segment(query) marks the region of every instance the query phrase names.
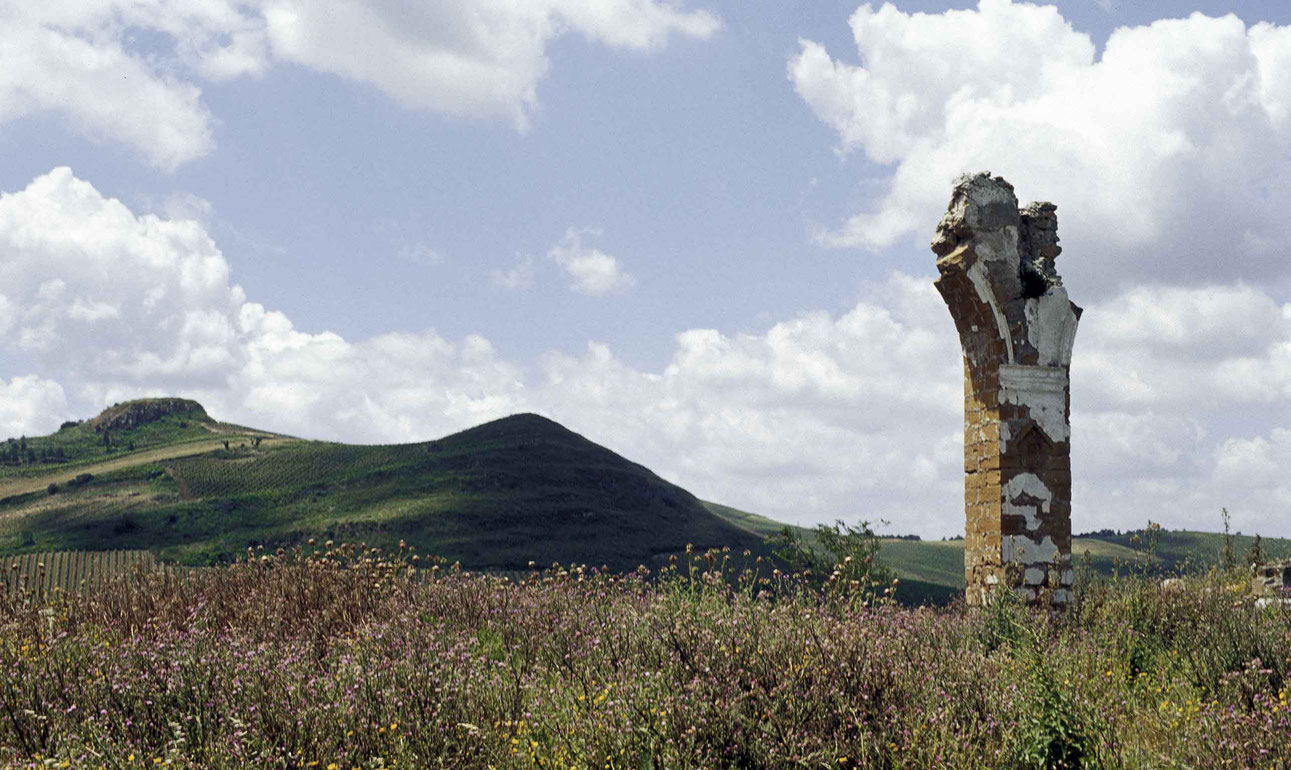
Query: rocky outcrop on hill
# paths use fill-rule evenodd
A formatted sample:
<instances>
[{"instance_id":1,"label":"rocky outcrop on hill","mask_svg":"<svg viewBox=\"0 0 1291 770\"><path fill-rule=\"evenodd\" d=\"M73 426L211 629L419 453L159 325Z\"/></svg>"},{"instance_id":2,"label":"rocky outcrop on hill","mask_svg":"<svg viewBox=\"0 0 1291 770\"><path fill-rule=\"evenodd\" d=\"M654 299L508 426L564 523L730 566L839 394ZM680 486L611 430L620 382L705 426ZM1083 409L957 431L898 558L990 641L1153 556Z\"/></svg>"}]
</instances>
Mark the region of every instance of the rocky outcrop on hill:
<instances>
[{"instance_id":1,"label":"rocky outcrop on hill","mask_svg":"<svg viewBox=\"0 0 1291 770\"><path fill-rule=\"evenodd\" d=\"M130 401L112 406L90 421L97 433L104 430L115 431L128 430L173 414L186 414L197 420L210 420L200 403L189 399L175 398L152 398Z\"/></svg>"}]
</instances>

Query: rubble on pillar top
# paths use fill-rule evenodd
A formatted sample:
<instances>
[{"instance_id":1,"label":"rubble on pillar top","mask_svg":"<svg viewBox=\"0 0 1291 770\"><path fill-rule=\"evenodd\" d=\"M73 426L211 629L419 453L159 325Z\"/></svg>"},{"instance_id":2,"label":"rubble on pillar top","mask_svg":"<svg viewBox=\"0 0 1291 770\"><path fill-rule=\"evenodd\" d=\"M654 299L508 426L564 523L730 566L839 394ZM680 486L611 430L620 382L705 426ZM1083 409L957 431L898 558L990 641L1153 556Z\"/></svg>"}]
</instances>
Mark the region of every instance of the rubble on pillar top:
<instances>
[{"instance_id":1,"label":"rubble on pillar top","mask_svg":"<svg viewBox=\"0 0 1291 770\"><path fill-rule=\"evenodd\" d=\"M955 251L962 242L971 238L1012 228L1016 234L1017 250L1007 249L997 255L1003 258L1019 260L1016 266L1026 296L1039 296L1049 288L1063 285L1053 263L1062 250L1058 244L1056 207L1052 202L1037 201L1020 208L1012 185L1004 179L985 172L961 175L955 183L950 203L938 226L931 248L941 258Z\"/></svg>"}]
</instances>

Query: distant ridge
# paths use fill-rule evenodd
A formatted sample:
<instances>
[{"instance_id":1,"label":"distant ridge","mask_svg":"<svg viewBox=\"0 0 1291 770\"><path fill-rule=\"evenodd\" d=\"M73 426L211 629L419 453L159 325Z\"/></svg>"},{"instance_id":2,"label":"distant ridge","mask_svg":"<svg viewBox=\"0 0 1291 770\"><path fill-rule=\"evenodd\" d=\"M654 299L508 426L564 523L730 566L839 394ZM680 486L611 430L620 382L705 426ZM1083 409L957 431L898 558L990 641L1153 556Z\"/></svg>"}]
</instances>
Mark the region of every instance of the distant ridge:
<instances>
[{"instance_id":1,"label":"distant ridge","mask_svg":"<svg viewBox=\"0 0 1291 770\"><path fill-rule=\"evenodd\" d=\"M55 550L148 549L165 558L197 564L228 560L249 546L284 547L328 539L394 547L399 541L474 569L524 570L531 561L541 564L579 562L621 569L659 565L688 546L762 549L761 536L710 511L689 492L551 420L535 414L515 414L433 441L404 445L362 446L293 439L212 422L199 403L185 399L144 399L114 406L85 424L70 423L52 436L25 439L27 448L46 458L55 446L67 447L65 463L0 466L0 555Z\"/></svg>"}]
</instances>

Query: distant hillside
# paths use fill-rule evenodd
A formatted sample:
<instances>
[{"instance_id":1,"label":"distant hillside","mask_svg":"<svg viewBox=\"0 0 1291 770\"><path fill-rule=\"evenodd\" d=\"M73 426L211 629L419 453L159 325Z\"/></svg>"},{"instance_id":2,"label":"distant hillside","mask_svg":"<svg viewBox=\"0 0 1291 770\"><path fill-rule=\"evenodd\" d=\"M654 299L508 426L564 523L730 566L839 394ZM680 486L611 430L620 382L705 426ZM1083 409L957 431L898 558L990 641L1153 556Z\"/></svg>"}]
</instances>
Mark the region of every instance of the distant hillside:
<instances>
[{"instance_id":1,"label":"distant hillside","mask_svg":"<svg viewBox=\"0 0 1291 770\"><path fill-rule=\"evenodd\" d=\"M1224 546L1224 534L1215 532L1179 531L1163 530L1155 551L1155 558L1168 569L1184 567L1191 563L1208 566L1221 562ZM1129 549L1143 549L1144 533L1131 531L1120 534L1092 534L1086 538ZM1261 538L1261 549L1268 559L1291 558L1291 540L1275 538ZM1255 539L1254 535L1236 535L1231 535L1231 547L1234 556L1239 563L1245 563Z\"/></svg>"},{"instance_id":2,"label":"distant hillside","mask_svg":"<svg viewBox=\"0 0 1291 770\"><path fill-rule=\"evenodd\" d=\"M162 558L196 565L225 560L251 546L290 546L314 538L392 546L403 540L425 554L438 554L473 569L524 570L529 563L580 562L629 569L643 563L654 567L692 542L699 549L720 545L768 553L763 540L787 526L779 521L702 500L645 469L541 416L515 415L435 441L407 445L361 446L302 440L215 421L196 402L179 399L147 399L114 406L92 420L66 423L50 436L13 438L0 444L0 556L56 551L150 550ZM879 557L901 581L900 597L907 602L948 601L963 590L963 541L884 540ZM1218 563L1223 545L1222 534L1163 531L1155 556L1164 569ZM1073 551L1079 562L1087 551L1094 570L1103 573L1143 559L1130 534L1102 533L1076 540ZM1269 558L1291 557L1291 540L1267 539L1262 545ZM1244 562L1253 537L1233 537L1235 558ZM815 542L811 529L795 528L809 542Z\"/></svg>"},{"instance_id":3,"label":"distant hillside","mask_svg":"<svg viewBox=\"0 0 1291 770\"><path fill-rule=\"evenodd\" d=\"M408 445L358 446L293 439L212 422L195 402L188 409L135 403L127 413L151 415L110 432L96 427L121 418L119 413L64 428L52 436L21 439L21 461L0 466L0 555L60 550L149 549L163 558L201 564L229 558L249 546L295 545L312 537L392 546L402 539L422 552L460 561L470 568L525 569L531 559L541 564L578 561L625 569L658 563L687 545L761 548L761 536L711 513L690 493L550 420L532 414L509 417L435 441Z\"/></svg>"},{"instance_id":4,"label":"distant hillside","mask_svg":"<svg viewBox=\"0 0 1291 770\"><path fill-rule=\"evenodd\" d=\"M943 541L886 540L881 547L880 558L900 579L921 581L915 593L934 600L942 596L956 595L964 589L963 540ZM1224 535L1217 533L1163 530L1154 554L1154 568L1165 574L1190 567L1203 569L1220 563ZM1087 559L1096 574L1109 575L1119 569L1141 568L1146 560L1143 543L1132 542L1133 532L1124 535L1074 538L1073 543L1073 561L1078 565ZM1291 558L1291 539L1266 538L1261 543L1267 559ZM1239 564L1244 564L1254 538L1249 536L1233 536L1233 550Z\"/></svg>"},{"instance_id":5,"label":"distant hillside","mask_svg":"<svg viewBox=\"0 0 1291 770\"><path fill-rule=\"evenodd\" d=\"M878 558L902 582L898 594L902 601L912 604L949 601L962 594L965 585L963 539L919 541L884 537ZM1095 574L1110 575L1116 570L1142 567L1146 559L1142 533L1127 532L1122 534L1104 533L1074 538L1073 559L1078 565L1087 558ZM1163 530L1154 554L1155 568L1166 573L1190 567L1205 568L1220 563L1224 541L1221 533ZM704 502L710 511L765 537L772 536L788 525L765 517L714 503ZM1268 559L1291 558L1291 539L1263 538L1260 545ZM1233 535L1232 548L1238 563L1244 563L1254 541L1251 535ZM807 542L816 542L811 528L791 527Z\"/></svg>"}]
</instances>

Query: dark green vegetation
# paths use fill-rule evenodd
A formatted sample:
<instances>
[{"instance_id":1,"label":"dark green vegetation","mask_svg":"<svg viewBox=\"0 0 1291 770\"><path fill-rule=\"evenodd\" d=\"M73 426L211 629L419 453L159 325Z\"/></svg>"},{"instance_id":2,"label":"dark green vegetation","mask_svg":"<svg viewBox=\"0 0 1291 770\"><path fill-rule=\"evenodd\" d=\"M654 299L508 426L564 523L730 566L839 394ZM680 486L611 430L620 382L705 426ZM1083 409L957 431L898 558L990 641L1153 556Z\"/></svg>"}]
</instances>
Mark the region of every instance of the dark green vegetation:
<instances>
[{"instance_id":1,"label":"dark green vegetation","mask_svg":"<svg viewBox=\"0 0 1291 770\"><path fill-rule=\"evenodd\" d=\"M298 440L214 421L195 401L152 399L119 405L90 421L68 424L52 435L3 442L18 454L17 464L0 461L0 556L56 551L146 549L163 559L198 565L227 561L250 546L292 546L312 538L393 546L402 540L425 554L437 554L472 569L525 570L530 561L605 564L617 569L658 565L688 544L770 553L763 540L781 533L784 523L696 498L639 466L544 418L529 414L510 417L436 441L408 445L360 446ZM1223 562L1224 535L1163 531L1153 546L1140 535L1106 532L1075 540L1074 556L1099 574L1146 563L1149 549L1158 572ZM897 595L908 603L946 602L963 592L963 542L884 538L877 561L901 582ZM1228 548L1236 564L1244 563L1254 541L1234 535ZM1261 540L1266 557L1291 556L1291 540ZM820 546L818 531L793 528L805 544Z\"/></svg>"},{"instance_id":2,"label":"dark green vegetation","mask_svg":"<svg viewBox=\"0 0 1291 770\"><path fill-rule=\"evenodd\" d=\"M211 439L223 431L235 430L235 426L224 426L211 419L197 402L178 399L149 399L117 405L91 420L64 423L57 433L41 437L10 437L0 444L0 484L5 480L49 475L64 467L72 468L104 460L121 454ZM139 421L144 415L152 418Z\"/></svg>"},{"instance_id":3,"label":"dark green vegetation","mask_svg":"<svg viewBox=\"0 0 1291 770\"><path fill-rule=\"evenodd\" d=\"M1218 566L1245 566L1251 556L1256 538L1252 535L1231 535L1227 551L1233 556L1230 565L1225 562L1225 535L1221 533L1146 529L1121 533L1106 531L1075 538L1073 542L1073 561L1076 566L1104 576L1132 571L1166 575ZM912 604L947 602L962 594L965 585L963 539L926 541L880 536L879 562L901 583L897 595L902 602ZM777 537L787 525L768 518L712 503L704 503L710 510L767 538ZM1259 549L1266 560L1291 558L1291 539L1260 538ZM814 529L791 527L795 535L808 543L817 543L817 533Z\"/></svg>"},{"instance_id":4,"label":"dark green vegetation","mask_svg":"<svg viewBox=\"0 0 1291 770\"><path fill-rule=\"evenodd\" d=\"M135 444L135 454L123 449L118 465L48 491L40 476L23 479L33 489L0 500L0 554L61 550L148 549L165 558L198 565L228 560L249 546L277 547L331 539L391 546L401 542L476 569L525 570L530 562L590 562L620 569L659 564L688 545L759 549L761 537L712 513L690 493L543 417L515 415L435 441L409 445L364 446L282 439L260 443L258 435L230 433L228 449L203 416L170 414L118 433L115 441ZM56 441L74 442L80 467L93 472L106 451L85 449L94 430L88 422L27 443L37 446ZM202 449L188 456L153 458L145 451L167 446Z\"/></svg>"},{"instance_id":5,"label":"dark green vegetation","mask_svg":"<svg viewBox=\"0 0 1291 770\"><path fill-rule=\"evenodd\" d=\"M1137 575L1083 583L1068 613L1029 611L1002 595L987 607L902 608L844 581L823 585L731 553L697 553L649 576L556 568L518 582L448 570L409 570L410 555L340 547L260 556L229 567L143 575L98 592L0 595L0 767L441 768L548 769L938 768L1284 768L1291 753L1291 606L1260 604L1249 595L1244 570L1212 570L1171 585Z\"/></svg>"}]
</instances>

